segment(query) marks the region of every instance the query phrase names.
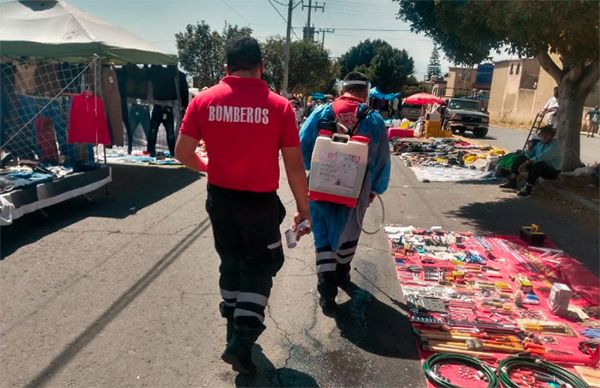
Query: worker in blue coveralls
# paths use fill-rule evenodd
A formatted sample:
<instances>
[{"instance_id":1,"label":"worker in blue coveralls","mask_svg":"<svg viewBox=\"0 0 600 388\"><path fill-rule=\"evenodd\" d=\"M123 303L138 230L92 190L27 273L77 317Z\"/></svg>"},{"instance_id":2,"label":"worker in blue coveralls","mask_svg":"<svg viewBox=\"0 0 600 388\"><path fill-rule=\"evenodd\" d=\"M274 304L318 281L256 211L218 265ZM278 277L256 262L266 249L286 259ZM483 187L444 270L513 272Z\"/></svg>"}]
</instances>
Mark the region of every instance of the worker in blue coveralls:
<instances>
[{"instance_id":1,"label":"worker in blue coveralls","mask_svg":"<svg viewBox=\"0 0 600 388\"><path fill-rule=\"evenodd\" d=\"M309 204L316 252L316 261L318 280L319 304L324 314L330 316L334 315L337 306L335 300L339 287L347 292L350 285L350 264L354 256L360 235L362 222L367 208L377 194L381 194L387 189L390 175L390 160L388 139L383 119L379 113L368 108L365 102L368 97L369 87L368 77L359 72L349 72L344 79L340 95L331 103L318 107L305 122L300 131L301 148L306 169L310 171L312 154L322 121L335 121L336 132L345 133L348 129L352 131L351 135L361 135L369 138L367 168L356 208L351 208L344 205L311 200Z\"/></svg>"}]
</instances>

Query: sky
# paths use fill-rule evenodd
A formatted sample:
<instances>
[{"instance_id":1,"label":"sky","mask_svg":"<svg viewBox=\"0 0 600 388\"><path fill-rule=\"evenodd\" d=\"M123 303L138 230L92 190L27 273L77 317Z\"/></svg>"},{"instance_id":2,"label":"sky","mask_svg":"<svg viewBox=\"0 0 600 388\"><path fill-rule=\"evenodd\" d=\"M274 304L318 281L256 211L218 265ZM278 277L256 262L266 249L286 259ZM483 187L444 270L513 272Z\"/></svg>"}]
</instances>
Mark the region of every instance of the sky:
<instances>
[{"instance_id":1,"label":"sky","mask_svg":"<svg viewBox=\"0 0 600 388\"><path fill-rule=\"evenodd\" d=\"M221 31L225 22L242 27L247 26L253 29L253 36L263 42L267 37L275 35L286 36L287 0L196 0L192 1L178 0L165 1L145 0L67 0L67 2L93 15L115 24L119 25L142 38L153 43L167 53L176 53L175 33L183 31L187 24L195 24L203 20L214 30ZM419 79L423 79L433 48L433 41L422 35L411 33L408 25L396 18L398 4L388 0L326 0L317 2L313 0L312 5L325 5L323 10L312 10L311 23L317 28L333 28L336 32L325 34L324 45L332 57L338 57L350 48L367 39L383 39L397 49L405 49L415 62L415 76ZM304 10L300 0L294 0L300 3L294 10L292 16L293 40L302 39L302 27L306 25L308 14L308 0L304 0ZM441 54L442 73L451 65ZM318 35L319 43L323 35Z\"/></svg>"},{"instance_id":2,"label":"sky","mask_svg":"<svg viewBox=\"0 0 600 388\"><path fill-rule=\"evenodd\" d=\"M106 21L120 26L144 39L153 43L166 53L176 54L175 33L183 31L187 25L205 21L213 30L222 31L225 23L252 28L254 37L261 41L273 35L286 36L287 0L93 0L65 0L70 4ZM324 8L312 9L311 24L317 29L335 29L334 33L325 33L324 45L332 57L338 57L357 44L367 39L380 39L399 49L405 49L415 62L415 77L420 80L424 78L433 48L433 41L424 35L410 32L409 24L397 19L398 3L388 0L313 0L311 5ZM307 24L309 0L294 0L294 4L299 4L292 13L293 40L302 39L302 27ZM446 59L440 50L440 57L443 74L453 64ZM322 35L318 34L318 41L321 42ZM493 60L506 59L495 56Z\"/></svg>"}]
</instances>

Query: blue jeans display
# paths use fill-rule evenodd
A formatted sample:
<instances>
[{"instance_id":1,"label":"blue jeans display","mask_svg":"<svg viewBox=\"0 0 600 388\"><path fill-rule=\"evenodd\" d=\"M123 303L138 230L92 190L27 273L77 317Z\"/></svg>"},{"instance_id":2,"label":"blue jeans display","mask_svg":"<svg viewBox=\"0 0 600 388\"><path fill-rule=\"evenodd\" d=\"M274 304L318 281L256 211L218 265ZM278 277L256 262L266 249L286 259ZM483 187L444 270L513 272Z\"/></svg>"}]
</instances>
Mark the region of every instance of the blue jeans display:
<instances>
[{"instance_id":1,"label":"blue jeans display","mask_svg":"<svg viewBox=\"0 0 600 388\"><path fill-rule=\"evenodd\" d=\"M150 125L150 119L149 106L145 105L136 104L132 104L129 111L129 127L127 128L128 150L128 154L131 154L132 151L133 139L137 128L141 123L146 139L149 139Z\"/></svg>"},{"instance_id":2,"label":"blue jeans display","mask_svg":"<svg viewBox=\"0 0 600 388\"><path fill-rule=\"evenodd\" d=\"M156 156L156 145L158 130L161 123L162 123L166 131L167 141L171 156L175 155L174 154L175 140L174 125L173 108L169 106L154 105L152 115L149 135L148 138L147 150L152 157Z\"/></svg>"}]
</instances>

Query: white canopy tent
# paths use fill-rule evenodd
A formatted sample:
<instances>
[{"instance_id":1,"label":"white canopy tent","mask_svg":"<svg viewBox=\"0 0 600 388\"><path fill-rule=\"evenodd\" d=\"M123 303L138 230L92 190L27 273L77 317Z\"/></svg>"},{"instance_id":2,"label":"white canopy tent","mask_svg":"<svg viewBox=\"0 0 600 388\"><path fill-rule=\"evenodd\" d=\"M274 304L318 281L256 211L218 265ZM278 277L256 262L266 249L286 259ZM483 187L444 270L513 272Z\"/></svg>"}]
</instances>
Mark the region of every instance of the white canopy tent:
<instances>
[{"instance_id":1,"label":"white canopy tent","mask_svg":"<svg viewBox=\"0 0 600 388\"><path fill-rule=\"evenodd\" d=\"M95 54L116 64L132 63L145 64L177 64L176 56L163 53L160 49L120 27L106 22L62 1L16 1L0 4L0 55L8 57L25 57L52 58L68 62L87 61Z\"/></svg>"}]
</instances>

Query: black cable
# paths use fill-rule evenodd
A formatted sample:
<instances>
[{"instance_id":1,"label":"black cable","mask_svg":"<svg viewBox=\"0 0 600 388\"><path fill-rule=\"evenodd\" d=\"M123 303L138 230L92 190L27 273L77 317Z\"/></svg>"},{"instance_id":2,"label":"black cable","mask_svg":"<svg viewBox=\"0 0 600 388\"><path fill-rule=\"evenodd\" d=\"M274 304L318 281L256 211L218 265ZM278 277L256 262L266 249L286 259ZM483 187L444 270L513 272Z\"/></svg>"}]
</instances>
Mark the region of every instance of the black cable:
<instances>
[{"instance_id":1,"label":"black cable","mask_svg":"<svg viewBox=\"0 0 600 388\"><path fill-rule=\"evenodd\" d=\"M441 364L460 364L469 366L483 373L488 384L486 388L495 388L499 387L497 378L493 369L483 362L475 358L467 356L447 353L437 353L427 358L423 364L423 370L430 383L436 387L447 388L461 388L450 383L450 381L434 371L435 366Z\"/></svg>"},{"instance_id":2,"label":"black cable","mask_svg":"<svg viewBox=\"0 0 600 388\"><path fill-rule=\"evenodd\" d=\"M536 358L523 356L507 357L499 363L498 372L502 386L506 388L518 388L521 386L510 379L510 374L512 370L519 368L527 368L542 373L546 381L554 381L561 384L569 384L574 388L589 388L588 384L577 376L557 365Z\"/></svg>"}]
</instances>

